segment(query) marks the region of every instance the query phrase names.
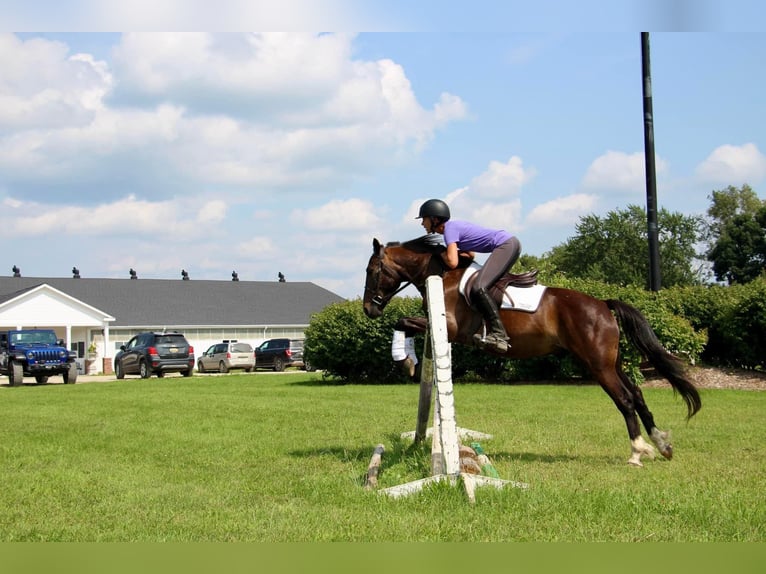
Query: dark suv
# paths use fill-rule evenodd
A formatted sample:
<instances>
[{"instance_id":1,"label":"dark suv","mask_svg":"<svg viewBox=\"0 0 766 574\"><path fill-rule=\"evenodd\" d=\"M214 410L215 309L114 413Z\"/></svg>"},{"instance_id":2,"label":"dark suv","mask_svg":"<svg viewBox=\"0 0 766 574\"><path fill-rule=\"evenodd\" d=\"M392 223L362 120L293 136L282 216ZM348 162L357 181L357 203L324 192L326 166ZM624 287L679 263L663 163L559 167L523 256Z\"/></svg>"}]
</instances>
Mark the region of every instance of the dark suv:
<instances>
[{"instance_id":1,"label":"dark suv","mask_svg":"<svg viewBox=\"0 0 766 574\"><path fill-rule=\"evenodd\" d=\"M123 379L126 374L137 374L144 378L149 378L153 373L162 378L166 372L180 372L185 378L192 374L195 361L194 350L181 332L145 332L134 336L126 345L122 345L114 360L114 370L117 379Z\"/></svg>"},{"instance_id":2,"label":"dark suv","mask_svg":"<svg viewBox=\"0 0 766 574\"><path fill-rule=\"evenodd\" d=\"M34 376L37 383L42 384L46 383L50 375L62 375L65 383L75 383L77 379L77 366L75 362L75 354L68 351L63 340L57 338L55 331L48 329L28 329L26 330L11 330L0 333L0 375L7 375L11 386L21 385L25 376Z\"/></svg>"},{"instance_id":3,"label":"dark suv","mask_svg":"<svg viewBox=\"0 0 766 574\"><path fill-rule=\"evenodd\" d=\"M276 371L281 371L290 366L301 367L308 371L312 371L311 365L304 361L303 356L303 339L276 338L267 340L257 347L254 352L256 369L263 368L270 368Z\"/></svg>"}]
</instances>

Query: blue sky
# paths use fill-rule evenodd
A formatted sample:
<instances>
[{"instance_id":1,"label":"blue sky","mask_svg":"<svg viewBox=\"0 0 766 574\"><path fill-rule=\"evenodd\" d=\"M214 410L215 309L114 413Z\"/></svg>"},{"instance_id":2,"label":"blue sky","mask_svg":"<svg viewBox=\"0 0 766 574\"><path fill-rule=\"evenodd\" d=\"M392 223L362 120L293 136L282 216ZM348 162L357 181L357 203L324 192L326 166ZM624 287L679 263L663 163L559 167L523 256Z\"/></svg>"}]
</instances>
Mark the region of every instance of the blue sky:
<instances>
[{"instance_id":1,"label":"blue sky","mask_svg":"<svg viewBox=\"0 0 766 574\"><path fill-rule=\"evenodd\" d=\"M39 33L54 26L0 6L0 15L24 33L0 33L0 231L6 244L0 267L20 266L24 276L65 277L75 265L84 277L127 277L132 266L142 278L179 279L184 268L192 278L229 280L234 269L242 280L276 280L280 270L291 281L311 281L345 297L360 296L373 236L385 241L409 239L423 233L414 217L418 204L431 196L449 199L454 215L517 233L526 254L541 255L573 235L579 217L645 203L640 33L635 8L616 14L586 1L570 27L557 22L571 16L565 3L544 32L528 32L522 28L545 30L545 13L521 14L512 1L464 19L458 10L435 11L436 2L392 3L384 14L379 3L363 3L347 15L342 1L331 3L343 18L334 25L313 14L289 32L98 33L99 28L116 29L109 16L93 17L82 0L80 22L60 20L56 30L87 28L92 32ZM704 214L712 190L747 183L766 198L766 116L763 105L766 34L749 30L759 5L739 1L733 17L705 1L706 13L688 16L688 2L677 0L673 14L641 14L659 30L650 33L658 206L688 214ZM150 22L173 30L172 10ZM284 24L284 13L274 15L273 30ZM125 27L144 28L125 18ZM501 17L513 23L502 30ZM703 30L682 33L664 29Z\"/></svg>"}]
</instances>

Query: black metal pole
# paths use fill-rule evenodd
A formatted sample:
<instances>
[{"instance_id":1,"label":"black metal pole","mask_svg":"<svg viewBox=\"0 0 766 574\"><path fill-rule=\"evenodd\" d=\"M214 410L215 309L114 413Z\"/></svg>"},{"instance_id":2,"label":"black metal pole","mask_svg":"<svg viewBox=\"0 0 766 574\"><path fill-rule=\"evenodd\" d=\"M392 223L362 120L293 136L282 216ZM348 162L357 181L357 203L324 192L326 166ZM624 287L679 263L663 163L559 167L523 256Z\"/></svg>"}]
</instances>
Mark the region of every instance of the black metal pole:
<instances>
[{"instance_id":1,"label":"black metal pole","mask_svg":"<svg viewBox=\"0 0 766 574\"><path fill-rule=\"evenodd\" d=\"M649 32L641 32L641 39L643 88L644 138L646 177L647 216L649 255L649 286L652 291L660 291L661 283L657 205L655 159L653 123L653 112L650 63Z\"/></svg>"}]
</instances>

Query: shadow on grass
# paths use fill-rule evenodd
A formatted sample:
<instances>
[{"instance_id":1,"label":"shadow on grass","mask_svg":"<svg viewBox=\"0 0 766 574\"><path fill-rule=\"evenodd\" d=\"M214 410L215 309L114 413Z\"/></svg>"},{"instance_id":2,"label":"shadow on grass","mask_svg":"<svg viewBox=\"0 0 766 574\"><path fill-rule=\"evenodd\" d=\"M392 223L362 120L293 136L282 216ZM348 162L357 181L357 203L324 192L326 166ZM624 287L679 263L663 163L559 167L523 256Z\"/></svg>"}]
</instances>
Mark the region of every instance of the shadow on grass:
<instances>
[{"instance_id":1,"label":"shadow on grass","mask_svg":"<svg viewBox=\"0 0 766 574\"><path fill-rule=\"evenodd\" d=\"M538 463L552 463L571 462L579 459L582 457L564 454L558 455L543 454L526 452L518 453L500 452L494 454L491 458L498 460L506 460L511 462Z\"/></svg>"},{"instance_id":2,"label":"shadow on grass","mask_svg":"<svg viewBox=\"0 0 766 574\"><path fill-rule=\"evenodd\" d=\"M355 384L339 379L335 379L315 378L317 379L293 381L285 384L288 386L311 387L332 387L345 386Z\"/></svg>"},{"instance_id":3,"label":"shadow on grass","mask_svg":"<svg viewBox=\"0 0 766 574\"><path fill-rule=\"evenodd\" d=\"M391 469L396 469L396 474L426 478L431 475L431 444L430 439L415 445L410 438L402 438L399 434L389 433L384 443L385 450L381 458L378 474L382 475ZM367 445L362 447L350 448L338 446L301 450L294 450L289 453L292 457L305 458L332 456L344 463L352 464L357 469L363 464L363 471L356 475L356 483L361 487L365 485L367 480L368 466L376 445ZM503 452L493 453L490 457L496 463L501 461L505 464L554 464L583 462L584 458L593 464L610 465L614 463L613 457L605 456L584 457L581 455L557 454L546 454L530 452Z\"/></svg>"},{"instance_id":4,"label":"shadow on grass","mask_svg":"<svg viewBox=\"0 0 766 574\"><path fill-rule=\"evenodd\" d=\"M392 433L386 436L385 451L381 458L380 473L384 473L386 469L401 465L408 471L416 474L426 476L430 475L431 455L430 443L413 444L410 439L404 439L397 434ZM301 458L310 458L330 455L345 463L355 463L365 462L365 471L358 476L358 483L364 486L367 476L367 464L371 459L376 445L368 445L363 447L353 448L335 446L313 449L289 451L290 456Z\"/></svg>"}]
</instances>

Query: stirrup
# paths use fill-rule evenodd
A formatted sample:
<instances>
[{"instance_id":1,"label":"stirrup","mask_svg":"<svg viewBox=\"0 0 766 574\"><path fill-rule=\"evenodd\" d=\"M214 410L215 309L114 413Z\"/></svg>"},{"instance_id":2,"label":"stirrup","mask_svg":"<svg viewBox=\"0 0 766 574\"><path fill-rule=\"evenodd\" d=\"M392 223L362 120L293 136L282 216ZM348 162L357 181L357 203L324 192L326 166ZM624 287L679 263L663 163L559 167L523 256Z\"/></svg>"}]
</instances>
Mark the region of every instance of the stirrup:
<instances>
[{"instance_id":1,"label":"stirrup","mask_svg":"<svg viewBox=\"0 0 766 574\"><path fill-rule=\"evenodd\" d=\"M493 333L489 333L486 337L482 337L478 332L473 336L474 344L484 350L491 350L501 354L505 354L511 346L507 339L502 338L500 335Z\"/></svg>"}]
</instances>

